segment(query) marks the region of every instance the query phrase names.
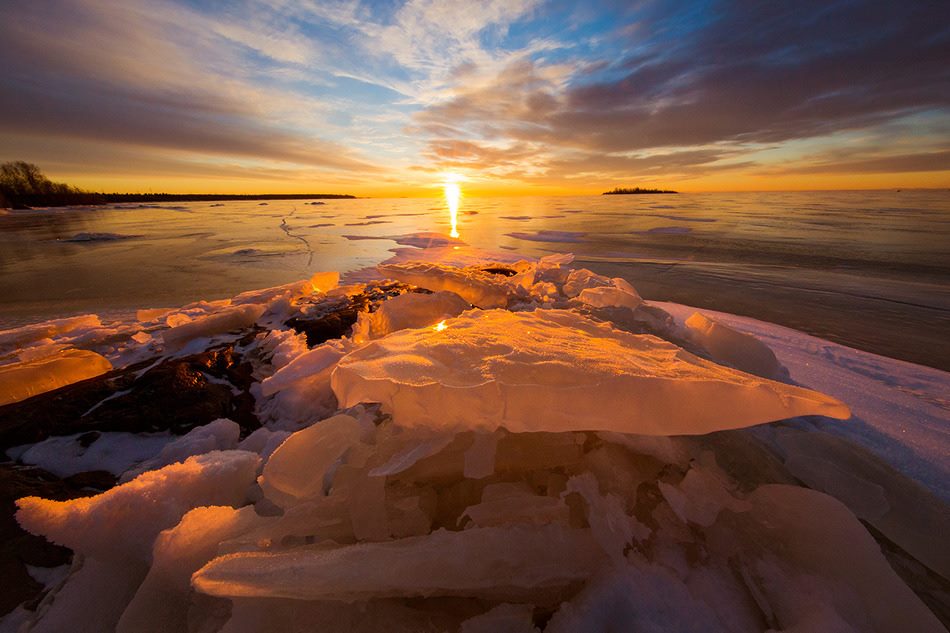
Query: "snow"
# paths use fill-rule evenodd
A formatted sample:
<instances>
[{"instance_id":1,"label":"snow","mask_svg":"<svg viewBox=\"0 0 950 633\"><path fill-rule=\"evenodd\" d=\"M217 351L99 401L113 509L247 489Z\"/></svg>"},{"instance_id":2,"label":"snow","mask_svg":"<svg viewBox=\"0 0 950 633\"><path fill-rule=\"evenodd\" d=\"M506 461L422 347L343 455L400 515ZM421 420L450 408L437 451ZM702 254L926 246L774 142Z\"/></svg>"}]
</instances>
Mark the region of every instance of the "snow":
<instances>
[{"instance_id":1,"label":"snow","mask_svg":"<svg viewBox=\"0 0 950 633\"><path fill-rule=\"evenodd\" d=\"M342 358L331 376L331 386L343 408L363 402L379 402L399 425L451 429L534 431L598 430L651 435L695 434L741 427L802 415L825 415L843 420L849 417L848 408L839 401L816 392L758 378L707 362L654 336L628 334L564 310L539 310L528 313L514 313L503 310L470 311L445 322L445 329L404 330L372 342Z\"/></svg>"},{"instance_id":2,"label":"snow","mask_svg":"<svg viewBox=\"0 0 950 633\"><path fill-rule=\"evenodd\" d=\"M128 481L147 471L156 470L168 465L181 462L192 456L204 454L213 451L220 451L236 449L239 441L240 429L238 424L230 420L222 418L205 425L194 428L184 435L165 444L158 453L143 461L136 468L129 470L122 475L122 481Z\"/></svg>"},{"instance_id":3,"label":"snow","mask_svg":"<svg viewBox=\"0 0 950 633\"><path fill-rule=\"evenodd\" d=\"M121 432L103 432L85 447L82 433L65 436L55 436L35 444L8 449L7 453L25 464L34 465L59 477L67 477L84 472L100 470L119 476L134 466L158 454L175 439L167 433L147 434L137 434Z\"/></svg>"},{"instance_id":4,"label":"snow","mask_svg":"<svg viewBox=\"0 0 950 633\"><path fill-rule=\"evenodd\" d=\"M17 500L17 520L24 529L81 553L103 561L150 561L153 541L160 531L176 524L188 509L208 505L244 505L248 486L254 482L259 459L257 455L243 451L223 451L192 457L184 462L144 473L135 479L98 495L61 502L28 497Z\"/></svg>"}]
</instances>

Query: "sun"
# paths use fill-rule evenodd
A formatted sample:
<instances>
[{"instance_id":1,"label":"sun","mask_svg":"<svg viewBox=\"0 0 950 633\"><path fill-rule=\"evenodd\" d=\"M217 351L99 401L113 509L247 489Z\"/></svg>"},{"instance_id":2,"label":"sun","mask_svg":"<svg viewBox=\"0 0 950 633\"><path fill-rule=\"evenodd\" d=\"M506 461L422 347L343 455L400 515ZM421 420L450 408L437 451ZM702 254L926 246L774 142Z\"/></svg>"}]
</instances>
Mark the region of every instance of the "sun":
<instances>
[{"instance_id":1,"label":"sun","mask_svg":"<svg viewBox=\"0 0 950 633\"><path fill-rule=\"evenodd\" d=\"M446 173L443 182L443 191L450 214L450 223L451 227L450 236L453 238L459 238L458 225L458 210L461 197L461 189L458 183L462 179L459 175L451 173Z\"/></svg>"}]
</instances>

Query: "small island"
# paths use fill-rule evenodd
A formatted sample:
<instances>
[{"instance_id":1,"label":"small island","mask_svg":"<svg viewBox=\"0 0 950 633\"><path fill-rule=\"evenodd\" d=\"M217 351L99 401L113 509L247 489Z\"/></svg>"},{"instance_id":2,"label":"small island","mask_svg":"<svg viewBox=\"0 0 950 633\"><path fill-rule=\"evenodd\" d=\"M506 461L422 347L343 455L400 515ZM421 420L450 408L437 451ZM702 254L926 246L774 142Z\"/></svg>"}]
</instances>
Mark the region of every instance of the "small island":
<instances>
[{"instance_id":1,"label":"small island","mask_svg":"<svg viewBox=\"0 0 950 633\"><path fill-rule=\"evenodd\" d=\"M670 190L655 189L635 187L633 188L623 188L619 187L609 191L605 192L601 195L623 195L646 194L674 194L679 192Z\"/></svg>"}]
</instances>

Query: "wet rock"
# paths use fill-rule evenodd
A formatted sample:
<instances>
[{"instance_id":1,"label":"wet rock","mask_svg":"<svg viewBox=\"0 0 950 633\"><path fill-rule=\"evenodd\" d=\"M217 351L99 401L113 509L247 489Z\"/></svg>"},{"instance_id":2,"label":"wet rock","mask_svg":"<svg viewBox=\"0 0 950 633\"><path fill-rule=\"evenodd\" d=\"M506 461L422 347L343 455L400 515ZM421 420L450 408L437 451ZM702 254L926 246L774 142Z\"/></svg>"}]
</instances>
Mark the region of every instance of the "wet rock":
<instances>
[{"instance_id":1,"label":"wet rock","mask_svg":"<svg viewBox=\"0 0 950 633\"><path fill-rule=\"evenodd\" d=\"M163 361L151 368L145 363L119 370L0 408L0 450L13 446L41 441L51 436L88 433L86 441L95 441L93 433L106 431L145 432L169 431L179 435L224 416L240 424L243 436L261 426L253 412L254 400L248 389L253 382L251 365L242 361L233 343L197 354Z\"/></svg>"}]
</instances>

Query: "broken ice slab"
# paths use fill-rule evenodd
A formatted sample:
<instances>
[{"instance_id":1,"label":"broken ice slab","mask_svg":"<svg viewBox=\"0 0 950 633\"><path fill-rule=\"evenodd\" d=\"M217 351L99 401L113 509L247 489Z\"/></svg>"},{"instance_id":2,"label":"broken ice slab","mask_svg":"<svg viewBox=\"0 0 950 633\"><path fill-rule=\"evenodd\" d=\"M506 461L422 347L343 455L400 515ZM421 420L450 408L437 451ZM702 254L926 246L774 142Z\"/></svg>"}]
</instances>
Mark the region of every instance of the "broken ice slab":
<instances>
[{"instance_id":1,"label":"broken ice slab","mask_svg":"<svg viewBox=\"0 0 950 633\"><path fill-rule=\"evenodd\" d=\"M111 363L104 357L94 352L84 350L68 349L57 354L23 362L0 366L0 406L16 402L71 384L106 373L112 369Z\"/></svg>"},{"instance_id":2,"label":"broken ice slab","mask_svg":"<svg viewBox=\"0 0 950 633\"><path fill-rule=\"evenodd\" d=\"M265 312L267 306L258 304L244 304L244 305L229 307L175 326L162 333L162 338L166 346L176 349L182 347L191 340L201 337L207 337L252 326Z\"/></svg>"},{"instance_id":3,"label":"broken ice slab","mask_svg":"<svg viewBox=\"0 0 950 633\"><path fill-rule=\"evenodd\" d=\"M588 529L576 529L553 524L535 527L477 528L459 532L439 530L428 535L377 543L362 543L340 547L304 548L273 554L253 552L233 554L214 559L192 577L192 584L200 592L223 597L260 597L352 601L391 597L467 596L489 599L530 600L552 596L574 583L588 579L604 564L605 556Z\"/></svg>"},{"instance_id":4,"label":"broken ice slab","mask_svg":"<svg viewBox=\"0 0 950 633\"><path fill-rule=\"evenodd\" d=\"M31 343L47 338L57 337L80 330L97 328L102 325L98 316L93 314L58 319L7 330L0 330L0 350L21 348Z\"/></svg>"},{"instance_id":5,"label":"broken ice slab","mask_svg":"<svg viewBox=\"0 0 950 633\"><path fill-rule=\"evenodd\" d=\"M404 294L385 301L375 312L361 312L353 330L352 337L355 343L363 343L401 329L425 327L436 324L442 320L456 316L470 308L470 304L453 292L441 291L430 294L414 293Z\"/></svg>"},{"instance_id":6,"label":"broken ice slab","mask_svg":"<svg viewBox=\"0 0 950 633\"><path fill-rule=\"evenodd\" d=\"M502 426L512 432L589 430L654 435L702 434L805 415L823 415L844 420L850 416L848 406L825 394L760 378L706 361L656 337L623 332L568 311L554 310L514 313L503 310L471 311L445 322L445 329L404 330L373 342L343 358L331 376L331 386L343 408L363 402L379 402L400 426L422 426L450 430L493 430Z\"/></svg>"}]
</instances>

